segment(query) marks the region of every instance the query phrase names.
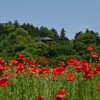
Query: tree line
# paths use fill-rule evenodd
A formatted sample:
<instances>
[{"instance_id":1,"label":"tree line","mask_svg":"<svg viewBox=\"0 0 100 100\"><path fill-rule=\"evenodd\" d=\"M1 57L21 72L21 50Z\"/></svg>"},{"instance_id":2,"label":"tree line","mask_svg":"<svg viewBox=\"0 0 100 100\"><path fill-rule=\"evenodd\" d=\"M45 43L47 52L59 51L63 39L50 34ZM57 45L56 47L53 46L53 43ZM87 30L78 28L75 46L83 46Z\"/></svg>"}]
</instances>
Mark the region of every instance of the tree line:
<instances>
[{"instance_id":1,"label":"tree line","mask_svg":"<svg viewBox=\"0 0 100 100\"><path fill-rule=\"evenodd\" d=\"M95 31L90 30L87 28L85 32L79 31L81 32L75 33L74 39L69 39L67 36L66 32L63 27L60 32L59 34L55 28L49 29L47 27L41 26L40 28L38 27L32 26L34 25L27 23L23 23L21 26L17 20L13 22L10 21L6 23L0 23L0 57L5 59L8 60L12 58L16 58L20 53L26 54L27 57L34 58L32 57L46 58L52 60L52 61L56 60L62 60L66 58L67 57L72 57L82 59L88 59L88 53L86 50L87 46L92 45L94 48L95 46L95 51L99 53L100 49L100 37L98 32L93 32ZM45 37L49 37L53 39L54 40L48 43L43 43L42 44L41 39Z\"/></svg>"}]
</instances>

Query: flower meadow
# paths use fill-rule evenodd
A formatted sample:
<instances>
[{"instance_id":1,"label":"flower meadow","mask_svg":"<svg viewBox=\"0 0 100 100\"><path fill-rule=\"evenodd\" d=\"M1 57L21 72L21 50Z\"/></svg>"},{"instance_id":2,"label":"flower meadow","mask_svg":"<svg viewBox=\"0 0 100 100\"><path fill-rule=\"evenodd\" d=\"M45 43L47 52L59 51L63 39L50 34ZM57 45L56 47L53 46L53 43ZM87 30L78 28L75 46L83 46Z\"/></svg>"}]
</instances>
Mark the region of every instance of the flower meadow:
<instances>
[{"instance_id":1,"label":"flower meadow","mask_svg":"<svg viewBox=\"0 0 100 100\"><path fill-rule=\"evenodd\" d=\"M9 60L9 62L4 61L6 60L0 59L0 100L100 100L100 63L99 54L97 54L92 46L88 46L86 51L89 52L89 60L83 59L80 60L71 58L66 58L66 60L64 61L59 61L59 63L57 64L52 65L48 59L43 59L35 58L31 59L22 54L19 55L18 58Z\"/></svg>"}]
</instances>

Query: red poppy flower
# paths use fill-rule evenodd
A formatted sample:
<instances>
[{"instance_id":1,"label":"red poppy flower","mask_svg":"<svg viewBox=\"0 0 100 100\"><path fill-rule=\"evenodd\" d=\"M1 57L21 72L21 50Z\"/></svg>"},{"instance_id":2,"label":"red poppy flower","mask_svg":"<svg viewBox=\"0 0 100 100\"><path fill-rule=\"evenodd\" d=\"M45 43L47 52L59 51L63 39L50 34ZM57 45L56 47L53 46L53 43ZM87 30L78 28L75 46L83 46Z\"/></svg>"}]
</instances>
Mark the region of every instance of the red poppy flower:
<instances>
[{"instance_id":1,"label":"red poppy flower","mask_svg":"<svg viewBox=\"0 0 100 100\"><path fill-rule=\"evenodd\" d=\"M84 78L85 80L90 79L91 79L91 78L93 75L93 71L91 70L87 71L89 72L84 72Z\"/></svg>"},{"instance_id":2,"label":"red poppy flower","mask_svg":"<svg viewBox=\"0 0 100 100\"><path fill-rule=\"evenodd\" d=\"M80 63L80 61L79 60L75 60L72 58L68 58L67 61L68 59L68 64L70 68L74 65L75 66L79 65Z\"/></svg>"},{"instance_id":3,"label":"red poppy flower","mask_svg":"<svg viewBox=\"0 0 100 100\"><path fill-rule=\"evenodd\" d=\"M98 54L97 53L93 53L90 55L94 58L98 58Z\"/></svg>"},{"instance_id":4,"label":"red poppy flower","mask_svg":"<svg viewBox=\"0 0 100 100\"><path fill-rule=\"evenodd\" d=\"M41 63L44 61L40 59L38 62Z\"/></svg>"},{"instance_id":5,"label":"red poppy flower","mask_svg":"<svg viewBox=\"0 0 100 100\"><path fill-rule=\"evenodd\" d=\"M53 74L57 75L61 75L65 73L66 69L67 68L62 68L58 67L53 70Z\"/></svg>"},{"instance_id":6,"label":"red poppy flower","mask_svg":"<svg viewBox=\"0 0 100 100\"><path fill-rule=\"evenodd\" d=\"M44 99L40 96L39 95L37 100L42 100Z\"/></svg>"},{"instance_id":7,"label":"red poppy flower","mask_svg":"<svg viewBox=\"0 0 100 100\"><path fill-rule=\"evenodd\" d=\"M10 75L12 77L16 76L15 75L13 71Z\"/></svg>"},{"instance_id":8,"label":"red poppy flower","mask_svg":"<svg viewBox=\"0 0 100 100\"><path fill-rule=\"evenodd\" d=\"M100 64L97 64L95 67L96 71L100 71Z\"/></svg>"},{"instance_id":9,"label":"red poppy flower","mask_svg":"<svg viewBox=\"0 0 100 100\"><path fill-rule=\"evenodd\" d=\"M0 80L0 87L5 87L9 86L10 83L9 82L8 78L6 77L2 78Z\"/></svg>"},{"instance_id":10,"label":"red poppy flower","mask_svg":"<svg viewBox=\"0 0 100 100\"><path fill-rule=\"evenodd\" d=\"M100 89L100 82L98 85L98 89Z\"/></svg>"},{"instance_id":11,"label":"red poppy flower","mask_svg":"<svg viewBox=\"0 0 100 100\"><path fill-rule=\"evenodd\" d=\"M75 68L75 72L78 72L79 73L83 71L83 67L84 66L80 65Z\"/></svg>"},{"instance_id":12,"label":"red poppy flower","mask_svg":"<svg viewBox=\"0 0 100 100\"><path fill-rule=\"evenodd\" d=\"M5 61L1 59L0 60L0 65L5 65Z\"/></svg>"},{"instance_id":13,"label":"red poppy flower","mask_svg":"<svg viewBox=\"0 0 100 100\"><path fill-rule=\"evenodd\" d=\"M48 60L44 60L43 62L45 65L49 64L49 61Z\"/></svg>"},{"instance_id":14,"label":"red poppy flower","mask_svg":"<svg viewBox=\"0 0 100 100\"><path fill-rule=\"evenodd\" d=\"M13 66L19 63L18 62L16 59L11 59L10 62L11 65Z\"/></svg>"},{"instance_id":15,"label":"red poppy flower","mask_svg":"<svg viewBox=\"0 0 100 100\"><path fill-rule=\"evenodd\" d=\"M20 73L24 72L24 65L20 63L19 63L16 68L18 74L19 73Z\"/></svg>"},{"instance_id":16,"label":"red poppy flower","mask_svg":"<svg viewBox=\"0 0 100 100\"><path fill-rule=\"evenodd\" d=\"M57 96L54 100L62 100L62 98Z\"/></svg>"},{"instance_id":17,"label":"red poppy flower","mask_svg":"<svg viewBox=\"0 0 100 100\"><path fill-rule=\"evenodd\" d=\"M59 90L58 93L57 97L64 98L66 98L66 91L64 90Z\"/></svg>"},{"instance_id":18,"label":"red poppy flower","mask_svg":"<svg viewBox=\"0 0 100 100\"><path fill-rule=\"evenodd\" d=\"M30 67L34 67L35 65L33 61L32 61L29 63Z\"/></svg>"},{"instance_id":19,"label":"red poppy flower","mask_svg":"<svg viewBox=\"0 0 100 100\"><path fill-rule=\"evenodd\" d=\"M36 61L40 60L38 58L34 58L35 62Z\"/></svg>"},{"instance_id":20,"label":"red poppy flower","mask_svg":"<svg viewBox=\"0 0 100 100\"><path fill-rule=\"evenodd\" d=\"M93 47L92 46L88 46L87 49L88 51L92 51L93 49Z\"/></svg>"},{"instance_id":21,"label":"red poppy flower","mask_svg":"<svg viewBox=\"0 0 100 100\"><path fill-rule=\"evenodd\" d=\"M26 58L25 60L28 65L31 61L29 58Z\"/></svg>"},{"instance_id":22,"label":"red poppy flower","mask_svg":"<svg viewBox=\"0 0 100 100\"><path fill-rule=\"evenodd\" d=\"M60 63L58 63L62 66L65 66L65 62L64 61L60 61Z\"/></svg>"},{"instance_id":23,"label":"red poppy flower","mask_svg":"<svg viewBox=\"0 0 100 100\"><path fill-rule=\"evenodd\" d=\"M24 60L25 56L24 54L20 54L18 58L20 60Z\"/></svg>"},{"instance_id":24,"label":"red poppy flower","mask_svg":"<svg viewBox=\"0 0 100 100\"><path fill-rule=\"evenodd\" d=\"M37 68L31 68L30 71L31 74L36 74L37 72Z\"/></svg>"},{"instance_id":25,"label":"red poppy flower","mask_svg":"<svg viewBox=\"0 0 100 100\"><path fill-rule=\"evenodd\" d=\"M67 75L67 81L74 81L75 78L73 74L69 73Z\"/></svg>"},{"instance_id":26,"label":"red poppy flower","mask_svg":"<svg viewBox=\"0 0 100 100\"><path fill-rule=\"evenodd\" d=\"M50 68L42 68L39 70L39 74L43 74L50 73L50 71L51 73Z\"/></svg>"},{"instance_id":27,"label":"red poppy flower","mask_svg":"<svg viewBox=\"0 0 100 100\"><path fill-rule=\"evenodd\" d=\"M54 69L60 67L58 65L54 65L53 67Z\"/></svg>"},{"instance_id":28,"label":"red poppy flower","mask_svg":"<svg viewBox=\"0 0 100 100\"><path fill-rule=\"evenodd\" d=\"M73 65L75 61L73 58L67 58L68 64L69 64Z\"/></svg>"}]
</instances>

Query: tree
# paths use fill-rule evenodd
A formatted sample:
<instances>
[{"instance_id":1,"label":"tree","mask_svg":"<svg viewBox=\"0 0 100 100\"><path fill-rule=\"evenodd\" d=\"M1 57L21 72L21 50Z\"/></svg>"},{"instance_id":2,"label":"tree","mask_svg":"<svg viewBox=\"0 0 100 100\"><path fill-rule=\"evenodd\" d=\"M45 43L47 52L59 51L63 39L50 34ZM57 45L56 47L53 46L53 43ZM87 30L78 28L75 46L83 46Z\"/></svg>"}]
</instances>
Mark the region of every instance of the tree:
<instances>
[{"instance_id":1,"label":"tree","mask_svg":"<svg viewBox=\"0 0 100 100\"><path fill-rule=\"evenodd\" d=\"M27 36L28 34L28 32L22 28L17 28L15 32L16 35Z\"/></svg>"},{"instance_id":2,"label":"tree","mask_svg":"<svg viewBox=\"0 0 100 100\"><path fill-rule=\"evenodd\" d=\"M60 43L63 44L68 44L69 43L69 39L65 36L65 32L64 28L61 29L60 38Z\"/></svg>"},{"instance_id":3,"label":"tree","mask_svg":"<svg viewBox=\"0 0 100 100\"><path fill-rule=\"evenodd\" d=\"M87 45L82 42L75 42L73 45L73 49L77 51L76 52L81 56L84 56L86 49L87 46L85 46Z\"/></svg>"},{"instance_id":4,"label":"tree","mask_svg":"<svg viewBox=\"0 0 100 100\"><path fill-rule=\"evenodd\" d=\"M16 28L20 27L20 25L18 21L16 19L14 22L14 27L16 31Z\"/></svg>"},{"instance_id":5,"label":"tree","mask_svg":"<svg viewBox=\"0 0 100 100\"><path fill-rule=\"evenodd\" d=\"M8 24L7 22L4 26L4 30L6 34L8 34L12 32L13 30L14 32L14 26L10 21Z\"/></svg>"},{"instance_id":6,"label":"tree","mask_svg":"<svg viewBox=\"0 0 100 100\"><path fill-rule=\"evenodd\" d=\"M64 40L65 38L65 31L63 27L61 30L60 36L60 40Z\"/></svg>"},{"instance_id":7,"label":"tree","mask_svg":"<svg viewBox=\"0 0 100 100\"><path fill-rule=\"evenodd\" d=\"M86 33L90 33L89 29L87 28L85 32Z\"/></svg>"},{"instance_id":8,"label":"tree","mask_svg":"<svg viewBox=\"0 0 100 100\"><path fill-rule=\"evenodd\" d=\"M39 32L39 36L42 37L49 37L54 39L54 32L51 30L50 30L46 27L41 26Z\"/></svg>"},{"instance_id":9,"label":"tree","mask_svg":"<svg viewBox=\"0 0 100 100\"><path fill-rule=\"evenodd\" d=\"M80 32L78 32L76 33L74 38L76 39L82 32L81 30Z\"/></svg>"},{"instance_id":10,"label":"tree","mask_svg":"<svg viewBox=\"0 0 100 100\"><path fill-rule=\"evenodd\" d=\"M56 30L56 29L53 28L51 29L54 34L54 39L55 41L59 41L59 36Z\"/></svg>"},{"instance_id":11,"label":"tree","mask_svg":"<svg viewBox=\"0 0 100 100\"><path fill-rule=\"evenodd\" d=\"M100 38L98 34L92 31L89 31L89 33L85 32L86 33L81 32L83 33L80 33L76 36L74 41L77 42L83 42L83 43L88 45L93 44L98 45L99 41L100 43Z\"/></svg>"},{"instance_id":12,"label":"tree","mask_svg":"<svg viewBox=\"0 0 100 100\"><path fill-rule=\"evenodd\" d=\"M34 36L36 36L36 30L34 26L28 23L26 24L27 23L23 23L23 25L21 25L22 28L27 31L29 35Z\"/></svg>"},{"instance_id":13,"label":"tree","mask_svg":"<svg viewBox=\"0 0 100 100\"><path fill-rule=\"evenodd\" d=\"M0 23L0 38L1 36L4 32L4 27L2 23Z\"/></svg>"}]
</instances>

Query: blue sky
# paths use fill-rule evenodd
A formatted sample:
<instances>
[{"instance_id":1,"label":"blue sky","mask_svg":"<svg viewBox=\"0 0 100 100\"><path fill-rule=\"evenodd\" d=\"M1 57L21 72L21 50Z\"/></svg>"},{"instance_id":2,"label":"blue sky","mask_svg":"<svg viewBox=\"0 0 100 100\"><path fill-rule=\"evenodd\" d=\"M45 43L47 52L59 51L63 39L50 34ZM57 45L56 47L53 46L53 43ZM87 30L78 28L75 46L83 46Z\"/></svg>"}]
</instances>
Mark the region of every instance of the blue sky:
<instances>
[{"instance_id":1,"label":"blue sky","mask_svg":"<svg viewBox=\"0 0 100 100\"><path fill-rule=\"evenodd\" d=\"M70 39L74 38L76 32L83 31L83 33L86 29L87 28L96 32L100 33L100 0L0 0L0 13L1 11L0 18L0 23L4 23L10 21L14 22L16 19L21 24L25 23L29 23L39 27L44 26L50 29L53 28L55 28L59 34L62 28L64 28L66 32L66 36Z\"/></svg>"}]
</instances>

